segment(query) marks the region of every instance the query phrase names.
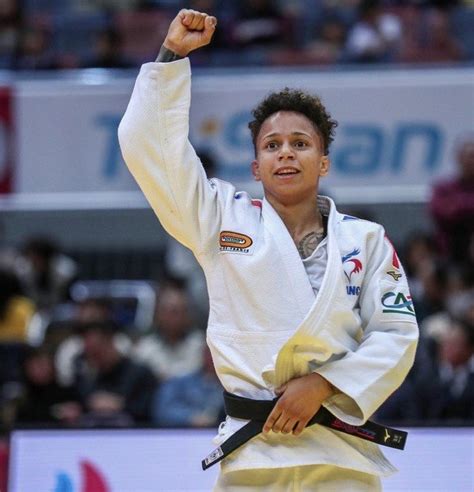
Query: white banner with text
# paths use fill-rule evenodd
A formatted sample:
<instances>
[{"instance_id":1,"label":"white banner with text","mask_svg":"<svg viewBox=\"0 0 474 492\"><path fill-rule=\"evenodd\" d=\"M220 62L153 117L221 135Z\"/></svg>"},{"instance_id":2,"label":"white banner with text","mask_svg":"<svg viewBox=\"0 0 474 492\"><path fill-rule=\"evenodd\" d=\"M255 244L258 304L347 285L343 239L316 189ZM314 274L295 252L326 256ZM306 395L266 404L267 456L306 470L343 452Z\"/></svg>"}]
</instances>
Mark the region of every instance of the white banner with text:
<instances>
[{"instance_id":1,"label":"white banner with text","mask_svg":"<svg viewBox=\"0 0 474 492\"><path fill-rule=\"evenodd\" d=\"M258 195L261 190L251 178L250 165L254 155L247 123L251 117L251 109L269 92L286 86L300 88L319 94L332 115L339 123L330 153L332 164L330 176L322 182L323 189L344 201L421 201L426 198L431 183L438 178L456 173L454 146L457 140L474 129L474 68L453 69L317 72L272 71L255 73L211 73L201 70L194 76L190 127L191 139L198 152L206 152L215 158L218 176ZM134 82L130 79L102 82L101 78L86 80L27 81L17 82L15 90L15 120L17 155L14 189L16 193L85 193L134 191L138 190L122 161L117 139L117 128L128 101Z\"/></svg>"},{"instance_id":2,"label":"white banner with text","mask_svg":"<svg viewBox=\"0 0 474 492\"><path fill-rule=\"evenodd\" d=\"M215 432L207 430L150 430L59 431L15 431L11 437L10 477L9 492L163 492L181 491L206 492L211 490L216 478L218 465L202 472L201 461L213 447L211 439ZM474 484L472 472L473 468L474 428L442 428L438 429L410 429L405 452L385 447L384 452L400 472L382 482L385 491L443 491L472 492Z\"/></svg>"}]
</instances>

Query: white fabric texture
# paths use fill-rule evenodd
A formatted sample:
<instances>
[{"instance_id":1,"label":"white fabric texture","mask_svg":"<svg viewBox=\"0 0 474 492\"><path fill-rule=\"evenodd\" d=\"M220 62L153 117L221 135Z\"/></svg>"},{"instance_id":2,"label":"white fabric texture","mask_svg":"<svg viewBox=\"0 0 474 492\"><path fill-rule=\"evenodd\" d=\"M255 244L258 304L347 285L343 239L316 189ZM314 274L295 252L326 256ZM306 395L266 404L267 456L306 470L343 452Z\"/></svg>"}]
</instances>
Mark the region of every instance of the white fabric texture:
<instances>
[{"instance_id":1,"label":"white fabric texture","mask_svg":"<svg viewBox=\"0 0 474 492\"><path fill-rule=\"evenodd\" d=\"M341 391L323 403L335 416L350 424L362 424L402 382L413 362L419 330L412 309L406 278L392 247L380 225L339 214L330 198L318 197L318 207L328 209L327 263L319 292L316 296L292 238L278 214L266 200L256 201L230 184L217 179L208 180L188 139L191 76L189 59L168 63L148 63L142 67L126 112L119 127L119 139L124 159L165 229L194 253L205 273L210 295L210 311L207 337L218 376L227 391L253 399L273 399L274 389L290 379L317 371ZM299 437L277 434L259 435L226 458L221 465L224 472L256 468L274 468L322 464L328 464L376 475L389 475L395 470L375 444L316 425L305 429ZM246 422L228 417L215 441L220 443Z\"/></svg>"},{"instance_id":2,"label":"white fabric texture","mask_svg":"<svg viewBox=\"0 0 474 492\"><path fill-rule=\"evenodd\" d=\"M336 492L378 492L382 490L380 479L375 476L329 465L317 465L313 466L284 468L278 470L272 469L246 470L224 474L220 474L213 490L215 492Z\"/></svg>"}]
</instances>

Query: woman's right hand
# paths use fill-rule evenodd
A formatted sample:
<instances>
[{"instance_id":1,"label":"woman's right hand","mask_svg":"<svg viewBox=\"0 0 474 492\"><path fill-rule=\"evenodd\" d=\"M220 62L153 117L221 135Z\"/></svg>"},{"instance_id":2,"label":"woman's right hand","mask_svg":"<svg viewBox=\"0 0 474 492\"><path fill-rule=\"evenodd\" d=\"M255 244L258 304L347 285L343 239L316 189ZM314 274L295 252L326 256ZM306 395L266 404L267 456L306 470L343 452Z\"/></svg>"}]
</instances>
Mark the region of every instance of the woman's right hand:
<instances>
[{"instance_id":1,"label":"woman's right hand","mask_svg":"<svg viewBox=\"0 0 474 492\"><path fill-rule=\"evenodd\" d=\"M210 16L208 14L188 9L182 9L171 23L167 35L163 44L166 48L183 57L187 56L189 52L197 49L210 43L216 27L217 21L216 17Z\"/></svg>"}]
</instances>

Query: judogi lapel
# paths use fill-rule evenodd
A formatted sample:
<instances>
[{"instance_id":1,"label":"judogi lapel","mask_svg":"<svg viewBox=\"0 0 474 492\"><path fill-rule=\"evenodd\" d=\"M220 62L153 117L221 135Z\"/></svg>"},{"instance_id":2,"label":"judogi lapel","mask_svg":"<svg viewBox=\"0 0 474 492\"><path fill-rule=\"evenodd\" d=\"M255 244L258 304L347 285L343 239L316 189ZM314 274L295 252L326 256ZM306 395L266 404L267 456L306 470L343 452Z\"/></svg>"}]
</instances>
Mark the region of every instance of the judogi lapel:
<instances>
[{"instance_id":1,"label":"judogi lapel","mask_svg":"<svg viewBox=\"0 0 474 492\"><path fill-rule=\"evenodd\" d=\"M286 269L292 282L292 287L297 294L298 305L303 312L303 320L295 329L294 335L283 345L273 359L272 363L264 367L262 375L267 382L276 388L291 379L306 374L310 371L310 362L321 363L327 360L333 352L325 340L317 336L321 330L331 322L336 323L332 316L344 310L334 309L339 304L343 307L345 293L343 289L343 272L339 248L337 243L336 232L338 217L334 205L331 200L325 197L319 197L320 204L329 205L329 212L327 238L328 259L321 287L316 298L310 284L306 271L293 241L283 222L268 201L264 200L262 211L265 226L276 238L282 260L282 267Z\"/></svg>"}]
</instances>

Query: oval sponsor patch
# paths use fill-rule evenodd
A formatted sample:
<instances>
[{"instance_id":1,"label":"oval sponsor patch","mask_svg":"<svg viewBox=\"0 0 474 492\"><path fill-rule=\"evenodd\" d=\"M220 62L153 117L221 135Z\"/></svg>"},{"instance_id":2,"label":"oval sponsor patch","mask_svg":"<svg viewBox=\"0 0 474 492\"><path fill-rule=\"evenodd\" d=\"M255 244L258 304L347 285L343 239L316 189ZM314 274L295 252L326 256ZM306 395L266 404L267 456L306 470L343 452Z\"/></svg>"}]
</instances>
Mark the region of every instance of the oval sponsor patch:
<instances>
[{"instance_id":1,"label":"oval sponsor patch","mask_svg":"<svg viewBox=\"0 0 474 492\"><path fill-rule=\"evenodd\" d=\"M239 233L230 231L221 231L219 239L219 243L221 248L234 248L240 250L246 249L250 247L253 243L252 239L248 236L244 234Z\"/></svg>"}]
</instances>

